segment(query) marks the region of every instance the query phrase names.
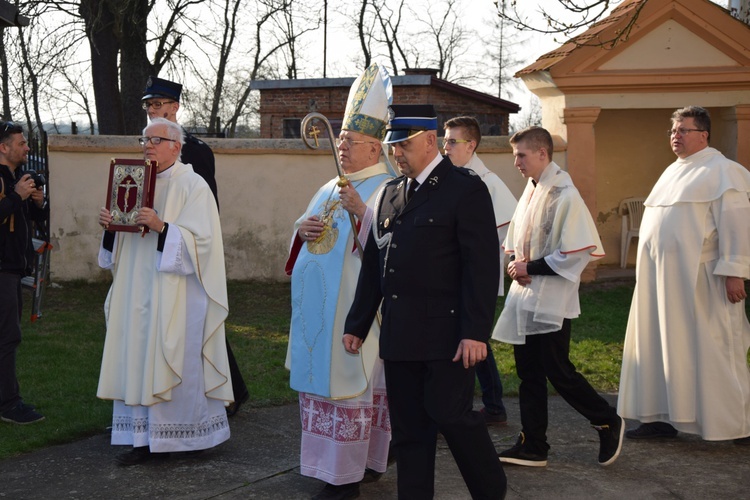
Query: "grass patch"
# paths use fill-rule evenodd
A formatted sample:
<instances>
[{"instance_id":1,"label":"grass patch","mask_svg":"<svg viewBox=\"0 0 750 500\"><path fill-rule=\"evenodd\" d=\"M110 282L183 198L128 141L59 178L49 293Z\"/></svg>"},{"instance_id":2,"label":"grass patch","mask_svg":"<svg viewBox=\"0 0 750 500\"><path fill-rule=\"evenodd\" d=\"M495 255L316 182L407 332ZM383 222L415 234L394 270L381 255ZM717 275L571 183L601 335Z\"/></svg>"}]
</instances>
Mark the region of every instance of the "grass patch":
<instances>
[{"instance_id":1,"label":"grass patch","mask_svg":"<svg viewBox=\"0 0 750 500\"><path fill-rule=\"evenodd\" d=\"M0 423L0 460L49 445L68 442L104 431L111 421L111 402L97 400L96 393L105 332L103 306L109 283L64 282L57 288L48 288L43 305L43 317L35 323L29 323L29 295L25 292L25 311L22 319L23 341L18 352L18 375L24 400L35 405L48 418L43 422L26 427ZM250 406L281 405L297 401L297 393L288 387L288 373L284 367L291 310L289 283L247 282L230 282L228 286L230 311L226 326L228 336L250 392ZM587 284L581 287L582 314L572 325L571 359L597 390L610 393L618 388L623 340L633 289L633 281ZM516 375L512 345L491 342L507 395L517 395L519 381ZM498 315L504 301L501 297L498 302Z\"/></svg>"}]
</instances>

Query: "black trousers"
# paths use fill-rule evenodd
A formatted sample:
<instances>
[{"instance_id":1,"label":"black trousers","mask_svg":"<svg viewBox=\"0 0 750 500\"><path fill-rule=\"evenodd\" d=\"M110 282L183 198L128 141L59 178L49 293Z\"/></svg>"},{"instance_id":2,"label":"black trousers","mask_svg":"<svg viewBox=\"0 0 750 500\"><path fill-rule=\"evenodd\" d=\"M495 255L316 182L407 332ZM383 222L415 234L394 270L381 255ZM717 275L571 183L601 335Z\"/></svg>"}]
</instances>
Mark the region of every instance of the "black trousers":
<instances>
[{"instance_id":1,"label":"black trousers","mask_svg":"<svg viewBox=\"0 0 750 500\"><path fill-rule=\"evenodd\" d=\"M519 388L519 401L522 427L526 439L525 446L532 452L546 454L549 448L546 436L548 421L547 392L547 379L564 400L594 425L606 424L615 421L617 417L616 409L597 393L569 359L569 352L571 329L571 320L565 318L561 330L547 334L527 335L525 345L514 345L514 351L517 373L521 381Z\"/></svg>"},{"instance_id":2,"label":"black trousers","mask_svg":"<svg viewBox=\"0 0 750 500\"><path fill-rule=\"evenodd\" d=\"M443 434L473 499L502 499L505 495L507 481L482 416L472 410L475 370L463 368L462 362L454 363L449 360L404 362L385 361L384 365L392 431L391 447L396 457L398 474L398 498L411 500L432 499L434 495L434 471L437 436L438 430Z\"/></svg>"},{"instance_id":3,"label":"black trousers","mask_svg":"<svg viewBox=\"0 0 750 500\"><path fill-rule=\"evenodd\" d=\"M227 338L225 343L227 351L228 361L232 383L234 398L235 402L241 402L249 396L248 390L241 373Z\"/></svg>"},{"instance_id":4,"label":"black trousers","mask_svg":"<svg viewBox=\"0 0 750 500\"><path fill-rule=\"evenodd\" d=\"M15 407L21 400L16 373L16 352L21 340L20 320L22 312L21 275L0 272L0 413L7 411Z\"/></svg>"}]
</instances>

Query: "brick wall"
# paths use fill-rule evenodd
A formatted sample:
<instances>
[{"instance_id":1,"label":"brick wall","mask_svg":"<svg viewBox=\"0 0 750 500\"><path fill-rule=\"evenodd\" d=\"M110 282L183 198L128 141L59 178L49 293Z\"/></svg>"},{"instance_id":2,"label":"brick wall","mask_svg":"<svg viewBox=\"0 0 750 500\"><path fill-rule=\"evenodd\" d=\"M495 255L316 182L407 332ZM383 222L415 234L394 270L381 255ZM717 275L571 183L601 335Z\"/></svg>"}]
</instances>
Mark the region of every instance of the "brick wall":
<instances>
[{"instance_id":1,"label":"brick wall","mask_svg":"<svg viewBox=\"0 0 750 500\"><path fill-rule=\"evenodd\" d=\"M328 118L337 134L342 119L349 91L348 87L325 88L265 89L261 91L260 111L261 117L261 138L284 138L284 119L301 119L310 112L320 112ZM439 131L447 119L461 115L471 115L479 120L483 135L501 136L508 135L508 111L479 99L475 99L443 89L425 85L410 85L408 86L394 86L394 104L419 104L430 103L434 105L438 113Z\"/></svg>"}]
</instances>

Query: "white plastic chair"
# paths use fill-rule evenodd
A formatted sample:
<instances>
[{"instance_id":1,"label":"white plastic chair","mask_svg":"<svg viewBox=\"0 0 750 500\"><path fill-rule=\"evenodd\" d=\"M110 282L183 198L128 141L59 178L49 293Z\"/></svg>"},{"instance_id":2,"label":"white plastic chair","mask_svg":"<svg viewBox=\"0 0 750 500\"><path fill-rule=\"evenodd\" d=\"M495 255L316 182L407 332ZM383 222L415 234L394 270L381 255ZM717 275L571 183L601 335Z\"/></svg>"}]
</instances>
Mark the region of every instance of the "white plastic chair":
<instances>
[{"instance_id":1,"label":"white plastic chair","mask_svg":"<svg viewBox=\"0 0 750 500\"><path fill-rule=\"evenodd\" d=\"M646 199L643 197L632 197L622 200L619 206L618 211L622 217L621 240L621 250L620 267L624 269L626 266L628 253L631 239L639 236L639 231L644 209L643 203Z\"/></svg>"}]
</instances>

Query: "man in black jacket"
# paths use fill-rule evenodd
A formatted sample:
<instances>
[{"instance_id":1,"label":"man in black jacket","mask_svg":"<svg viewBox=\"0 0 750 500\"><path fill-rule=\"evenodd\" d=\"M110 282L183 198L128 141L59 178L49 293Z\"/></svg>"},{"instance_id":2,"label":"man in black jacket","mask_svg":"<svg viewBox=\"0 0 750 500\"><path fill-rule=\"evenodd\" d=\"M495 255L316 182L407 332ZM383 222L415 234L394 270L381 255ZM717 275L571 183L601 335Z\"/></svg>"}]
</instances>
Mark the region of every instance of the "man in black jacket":
<instances>
[{"instance_id":1,"label":"man in black jacket","mask_svg":"<svg viewBox=\"0 0 750 500\"><path fill-rule=\"evenodd\" d=\"M402 176L386 184L375 207L374 237L368 240L354 300L345 324L344 347L356 354L382 301L380 354L384 361L392 427L392 447L397 459L399 498L428 499L434 495L434 467L437 433L442 432L473 498L504 498L507 482L481 414L472 410L476 363L486 358L487 342L492 328L499 277L498 240L491 197L483 181L470 170L455 167L438 153L436 113L432 105L394 105L385 142L391 144Z\"/></svg>"},{"instance_id":2,"label":"man in black jacket","mask_svg":"<svg viewBox=\"0 0 750 500\"><path fill-rule=\"evenodd\" d=\"M142 106L150 119L160 117L178 124L176 115L180 107L180 101L182 85L178 83L152 76L148 79L142 100ZM185 139L180 158L181 163L192 165L193 170L205 180L212 192L218 208L219 204L215 174L215 157L210 147L204 142L185 131ZM240 407L249 397L249 393L230 346L227 338L226 346L229 362L235 401L227 409L227 413L231 416L237 413Z\"/></svg>"},{"instance_id":3,"label":"man in black jacket","mask_svg":"<svg viewBox=\"0 0 750 500\"><path fill-rule=\"evenodd\" d=\"M19 424L28 424L44 420L44 416L35 411L34 406L25 404L22 399L16 374L16 352L21 340L20 320L22 308L21 278L30 274L34 253L32 242L31 221L44 222L47 211L42 186L38 187L29 174L21 174L22 166L26 164L29 148L21 126L8 121L0 123L0 417L2 421Z\"/></svg>"}]
</instances>

